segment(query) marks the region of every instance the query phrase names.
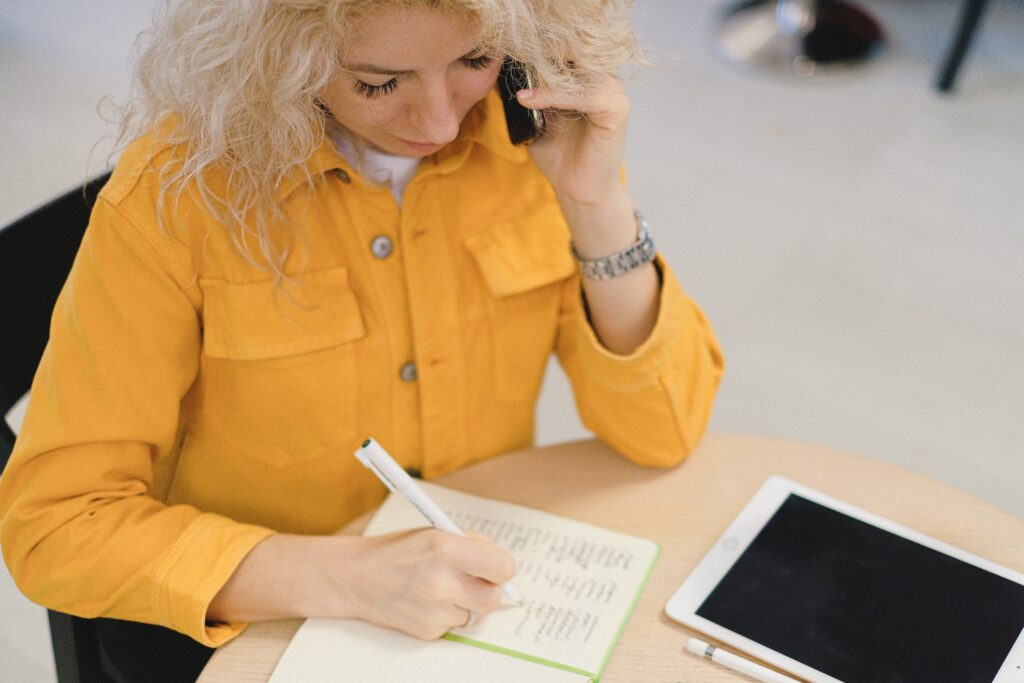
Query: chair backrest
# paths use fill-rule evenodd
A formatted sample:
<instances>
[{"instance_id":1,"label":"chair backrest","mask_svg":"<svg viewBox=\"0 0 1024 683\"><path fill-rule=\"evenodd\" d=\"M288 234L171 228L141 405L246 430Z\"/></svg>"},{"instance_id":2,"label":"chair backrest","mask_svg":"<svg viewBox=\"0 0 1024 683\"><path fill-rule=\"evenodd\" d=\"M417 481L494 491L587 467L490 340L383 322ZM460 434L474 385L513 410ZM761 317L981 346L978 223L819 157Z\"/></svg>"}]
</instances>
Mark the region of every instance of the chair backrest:
<instances>
[{"instance_id":1,"label":"chair backrest","mask_svg":"<svg viewBox=\"0 0 1024 683\"><path fill-rule=\"evenodd\" d=\"M58 295L67 277L88 222L92 206L99 191L108 178L108 173L46 204L0 230L0 418L27 392L48 339L51 314ZM0 419L0 473L5 465L13 446L14 436L4 420Z\"/></svg>"},{"instance_id":2,"label":"chair backrest","mask_svg":"<svg viewBox=\"0 0 1024 683\"><path fill-rule=\"evenodd\" d=\"M5 468L16 438L2 416L28 391L49 336L49 325L53 307L67 277L83 237L96 196L109 177L105 174L39 208L0 230L0 474ZM105 680L100 668L98 646L90 620L82 619L58 612L49 611L49 621L59 683L72 683Z\"/></svg>"}]
</instances>

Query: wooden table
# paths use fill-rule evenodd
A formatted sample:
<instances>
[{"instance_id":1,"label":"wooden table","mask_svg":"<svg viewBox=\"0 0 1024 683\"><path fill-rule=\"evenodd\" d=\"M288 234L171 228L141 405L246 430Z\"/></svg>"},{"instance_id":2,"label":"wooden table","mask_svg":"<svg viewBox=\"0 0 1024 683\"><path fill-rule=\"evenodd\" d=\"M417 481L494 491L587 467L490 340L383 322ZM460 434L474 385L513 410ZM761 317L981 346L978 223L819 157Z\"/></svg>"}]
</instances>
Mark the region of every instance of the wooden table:
<instances>
[{"instance_id":1,"label":"wooden table","mask_svg":"<svg viewBox=\"0 0 1024 683\"><path fill-rule=\"evenodd\" d=\"M681 651L692 631L668 619L663 612L666 601L767 477L780 474L1013 569L1024 572L1024 522L944 483L884 462L815 445L774 438L711 433L681 466L671 471L638 468L598 442L586 441L512 453L480 463L443 478L439 483L461 491L529 506L658 541L663 552L602 677L602 681L733 681L750 680ZM256 623L214 655L198 681L202 683L266 681L301 620ZM345 529L356 534L367 522L364 517Z\"/></svg>"}]
</instances>

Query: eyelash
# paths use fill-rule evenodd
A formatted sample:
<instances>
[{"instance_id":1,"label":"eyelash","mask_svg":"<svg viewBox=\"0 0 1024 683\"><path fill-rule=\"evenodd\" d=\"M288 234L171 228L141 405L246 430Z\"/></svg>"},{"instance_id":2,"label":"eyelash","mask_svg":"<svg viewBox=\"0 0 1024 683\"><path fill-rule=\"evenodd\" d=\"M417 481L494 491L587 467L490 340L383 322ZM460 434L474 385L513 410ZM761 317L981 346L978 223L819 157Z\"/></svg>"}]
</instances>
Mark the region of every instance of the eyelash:
<instances>
[{"instance_id":1,"label":"eyelash","mask_svg":"<svg viewBox=\"0 0 1024 683\"><path fill-rule=\"evenodd\" d=\"M354 85L354 89L357 94L367 99L375 99L381 96L389 94L397 87L397 79L393 78L381 85L373 85L357 80Z\"/></svg>"},{"instance_id":2,"label":"eyelash","mask_svg":"<svg viewBox=\"0 0 1024 683\"><path fill-rule=\"evenodd\" d=\"M375 99L379 97L387 95L394 91L397 86L397 78L393 78L388 81L379 85L372 85L357 79L354 85L354 91L359 95L367 99ZM468 58L461 59L463 65L472 70L480 70L485 68L490 65L494 58L487 55L482 55L478 57Z\"/></svg>"},{"instance_id":3,"label":"eyelash","mask_svg":"<svg viewBox=\"0 0 1024 683\"><path fill-rule=\"evenodd\" d=\"M462 61L464 65L473 70L480 70L486 67L492 63L494 58L488 55L481 55L481 56L470 58L464 58Z\"/></svg>"}]
</instances>

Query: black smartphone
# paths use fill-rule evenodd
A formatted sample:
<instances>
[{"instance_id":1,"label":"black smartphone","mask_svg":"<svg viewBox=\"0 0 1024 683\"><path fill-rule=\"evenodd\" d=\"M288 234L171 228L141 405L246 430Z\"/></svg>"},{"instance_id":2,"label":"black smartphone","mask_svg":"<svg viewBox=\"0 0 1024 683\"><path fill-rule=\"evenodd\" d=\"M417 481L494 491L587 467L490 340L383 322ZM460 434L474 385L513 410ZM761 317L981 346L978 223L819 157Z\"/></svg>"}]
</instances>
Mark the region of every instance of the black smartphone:
<instances>
[{"instance_id":1,"label":"black smartphone","mask_svg":"<svg viewBox=\"0 0 1024 683\"><path fill-rule=\"evenodd\" d=\"M513 144L528 144L542 136L545 128L545 119L542 111L529 109L521 105L515 97L516 92L522 89L535 87L536 81L529 66L507 57L503 63L498 80L498 84L502 99L510 139Z\"/></svg>"}]
</instances>

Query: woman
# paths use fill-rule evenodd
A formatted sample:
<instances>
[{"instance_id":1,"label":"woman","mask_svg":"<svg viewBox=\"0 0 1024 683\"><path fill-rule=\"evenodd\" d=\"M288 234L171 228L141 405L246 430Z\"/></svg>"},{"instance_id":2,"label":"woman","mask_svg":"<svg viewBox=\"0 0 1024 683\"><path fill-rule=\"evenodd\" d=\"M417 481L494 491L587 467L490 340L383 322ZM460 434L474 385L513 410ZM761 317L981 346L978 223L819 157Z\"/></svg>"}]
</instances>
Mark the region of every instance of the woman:
<instances>
[{"instance_id":1,"label":"woman","mask_svg":"<svg viewBox=\"0 0 1024 683\"><path fill-rule=\"evenodd\" d=\"M572 382L582 420L597 436L640 465L671 466L683 459L702 433L723 365L712 332L661 258L646 258L633 202L620 181L628 103L613 70L634 58L627 3L604 0L410 0L183 0L161 16L139 63L140 96L124 127L146 131L127 147L97 203L82 248L55 311L51 339L37 374L23 430L0 488L3 551L12 573L25 595L52 608L87 617L104 616L106 667L134 680L167 672L153 663L168 655L183 676L182 641L138 633L137 621L166 627L196 641L193 669L252 620L297 616L358 618L428 639L495 608L516 567L508 554L485 538L460 539L433 530L371 538L330 535L353 517L380 504L386 490L351 455L363 436L374 435L411 471L432 479L477 460L532 444L534 408L548 355L554 349ZM523 106L546 111L550 130L529 148L510 144L495 84L505 55L535 66L540 86L517 94ZM641 255L610 279L592 279L594 263L630 248Z\"/></svg>"}]
</instances>

